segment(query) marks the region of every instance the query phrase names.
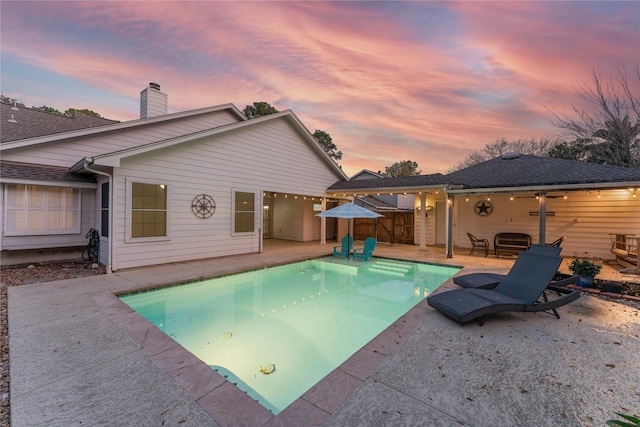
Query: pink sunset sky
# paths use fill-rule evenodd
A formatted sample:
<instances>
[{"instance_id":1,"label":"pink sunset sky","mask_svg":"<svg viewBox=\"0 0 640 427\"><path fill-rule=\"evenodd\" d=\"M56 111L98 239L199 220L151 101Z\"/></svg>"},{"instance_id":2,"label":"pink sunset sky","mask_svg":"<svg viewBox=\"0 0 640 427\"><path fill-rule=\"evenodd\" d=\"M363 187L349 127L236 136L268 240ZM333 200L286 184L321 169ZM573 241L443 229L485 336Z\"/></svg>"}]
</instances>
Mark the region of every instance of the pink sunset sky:
<instances>
[{"instance_id":1,"label":"pink sunset sky","mask_svg":"<svg viewBox=\"0 0 640 427\"><path fill-rule=\"evenodd\" d=\"M1 1L1 72L2 94L30 106L48 105L63 111L69 107L93 109L108 118L124 121L139 118L139 93L151 82L157 82L168 96L170 113L232 102L241 109L255 101L266 101L280 110L292 109L310 130L326 130L344 156L340 163L349 176L363 169L377 171L404 159L417 162L422 173L443 173L471 153L503 137L509 140L549 137L560 132L548 120L551 111L566 112L585 103L577 93L580 85L590 84L592 69L606 75L622 66L632 68L640 59L640 2L591 1L523 2L174 2L168 1L108 2L15 2Z\"/></svg>"}]
</instances>

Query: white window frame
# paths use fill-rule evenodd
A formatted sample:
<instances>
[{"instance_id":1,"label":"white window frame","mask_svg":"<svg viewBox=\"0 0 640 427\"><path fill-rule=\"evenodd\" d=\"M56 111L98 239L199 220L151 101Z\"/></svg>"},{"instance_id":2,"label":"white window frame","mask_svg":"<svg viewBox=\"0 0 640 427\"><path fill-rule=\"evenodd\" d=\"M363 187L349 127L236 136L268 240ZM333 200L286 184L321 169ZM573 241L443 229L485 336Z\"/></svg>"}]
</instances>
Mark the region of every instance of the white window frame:
<instances>
[{"instance_id":1,"label":"white window frame","mask_svg":"<svg viewBox=\"0 0 640 427\"><path fill-rule=\"evenodd\" d=\"M257 190L243 189L238 188L236 189L232 189L231 194L231 236L239 236L256 235L258 228L257 224L259 219L261 220L260 210L262 209L262 204L263 203L259 202L258 195L262 195L262 192ZM254 203L253 214L254 214L253 221L253 230L244 232L236 232L236 226L235 222L236 212L236 193L249 193L253 194Z\"/></svg>"},{"instance_id":2,"label":"white window frame","mask_svg":"<svg viewBox=\"0 0 640 427\"><path fill-rule=\"evenodd\" d=\"M4 236L11 236L61 235L75 234L79 234L81 230L82 212L81 202L82 200L80 188L64 186L49 186L37 184L15 183L5 185L4 210ZM70 188L73 192L74 207L67 207L66 202L66 197L62 197L61 206L58 208L49 208L49 190L54 188L66 190ZM30 193L32 193L34 187L40 187L44 189L44 199L42 208L33 208L29 206ZM41 210L43 213L41 228L37 230L29 230L29 211ZM62 229L49 230L49 217L48 213L55 210L61 212L62 219ZM18 231L10 222L9 211L21 211L24 219L24 226ZM23 186L22 193L22 207L16 207L8 205L12 192L18 199L18 186ZM66 221L64 220L69 212L75 212L75 220L73 225L69 228L66 227Z\"/></svg>"},{"instance_id":3,"label":"white window frame","mask_svg":"<svg viewBox=\"0 0 640 427\"><path fill-rule=\"evenodd\" d=\"M171 203L170 204L171 196L172 186L163 182L145 179L131 178L126 178L125 182L126 184L126 228L125 243L149 242L170 241L170 223L171 213L170 209ZM165 228L166 232L166 236L142 237L132 237L132 222L133 188L133 183L159 185L164 185L167 191L166 212L166 224Z\"/></svg>"}]
</instances>

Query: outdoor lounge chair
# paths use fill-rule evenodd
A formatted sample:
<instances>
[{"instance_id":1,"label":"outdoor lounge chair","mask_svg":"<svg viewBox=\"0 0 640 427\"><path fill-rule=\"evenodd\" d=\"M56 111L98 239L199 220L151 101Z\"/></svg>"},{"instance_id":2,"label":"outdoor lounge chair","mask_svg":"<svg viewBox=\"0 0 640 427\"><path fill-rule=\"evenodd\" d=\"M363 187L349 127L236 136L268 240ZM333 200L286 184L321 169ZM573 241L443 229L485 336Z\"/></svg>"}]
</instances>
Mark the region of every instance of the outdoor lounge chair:
<instances>
[{"instance_id":1,"label":"outdoor lounge chair","mask_svg":"<svg viewBox=\"0 0 640 427\"><path fill-rule=\"evenodd\" d=\"M556 257L527 253L521 253L510 271L494 289L457 289L434 294L427 298L428 304L442 313L462 324L477 319L482 326L488 315L503 312L520 312L551 311L559 319L556 309L580 297L580 291L576 290L572 291L554 287L549 288L559 293L559 297L549 300L544 293L562 261L561 257Z\"/></svg>"},{"instance_id":2,"label":"outdoor lounge chair","mask_svg":"<svg viewBox=\"0 0 640 427\"><path fill-rule=\"evenodd\" d=\"M476 238L472 233L467 232L467 234L471 242L472 246L470 253L470 255L474 255L472 254L477 250L482 250L487 258L489 251L489 243L488 239L480 239Z\"/></svg>"},{"instance_id":3,"label":"outdoor lounge chair","mask_svg":"<svg viewBox=\"0 0 640 427\"><path fill-rule=\"evenodd\" d=\"M340 246L333 246L333 256L343 256L348 259L350 252L353 245L354 239L353 237L348 235L342 238L342 242Z\"/></svg>"},{"instance_id":4,"label":"outdoor lounge chair","mask_svg":"<svg viewBox=\"0 0 640 427\"><path fill-rule=\"evenodd\" d=\"M562 237L561 237L550 243L547 244L550 246L560 247L562 243L565 238L563 235Z\"/></svg>"},{"instance_id":5,"label":"outdoor lounge chair","mask_svg":"<svg viewBox=\"0 0 640 427\"><path fill-rule=\"evenodd\" d=\"M465 288L488 289L493 289L505 278L505 274L491 273L471 273L454 277L453 282L458 285ZM557 257L562 249L559 247L546 245L534 244L529 247L528 253ZM556 287L560 287L577 282L579 277L558 273L557 272L550 284Z\"/></svg>"},{"instance_id":6,"label":"outdoor lounge chair","mask_svg":"<svg viewBox=\"0 0 640 427\"><path fill-rule=\"evenodd\" d=\"M363 248L354 248L353 251L353 256L352 254L353 259L361 259L367 262L372 255L375 249L377 242L376 238L370 237L365 239Z\"/></svg>"}]
</instances>

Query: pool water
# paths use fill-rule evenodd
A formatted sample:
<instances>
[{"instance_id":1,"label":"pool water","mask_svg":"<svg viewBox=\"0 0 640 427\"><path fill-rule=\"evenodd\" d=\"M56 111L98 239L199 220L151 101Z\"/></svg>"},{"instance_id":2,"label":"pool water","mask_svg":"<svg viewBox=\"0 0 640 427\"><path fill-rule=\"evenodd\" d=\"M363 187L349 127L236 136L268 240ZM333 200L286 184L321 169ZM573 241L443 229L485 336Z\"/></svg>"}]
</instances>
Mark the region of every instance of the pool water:
<instances>
[{"instance_id":1,"label":"pool water","mask_svg":"<svg viewBox=\"0 0 640 427\"><path fill-rule=\"evenodd\" d=\"M459 270L453 267L376 258L365 262L328 257L140 293L120 296L123 301L195 355L276 415Z\"/></svg>"}]
</instances>

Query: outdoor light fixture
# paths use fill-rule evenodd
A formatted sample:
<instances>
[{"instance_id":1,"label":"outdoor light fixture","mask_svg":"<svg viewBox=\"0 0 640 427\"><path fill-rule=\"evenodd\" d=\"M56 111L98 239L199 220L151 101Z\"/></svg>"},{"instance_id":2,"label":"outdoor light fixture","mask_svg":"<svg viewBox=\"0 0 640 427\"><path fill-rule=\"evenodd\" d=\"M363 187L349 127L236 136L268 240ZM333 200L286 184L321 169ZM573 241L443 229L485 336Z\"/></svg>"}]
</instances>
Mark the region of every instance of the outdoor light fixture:
<instances>
[{"instance_id":1,"label":"outdoor light fixture","mask_svg":"<svg viewBox=\"0 0 640 427\"><path fill-rule=\"evenodd\" d=\"M597 198L601 198L600 190L598 190L598 193Z\"/></svg>"},{"instance_id":2,"label":"outdoor light fixture","mask_svg":"<svg viewBox=\"0 0 640 427\"><path fill-rule=\"evenodd\" d=\"M510 200L513 201L514 199L514 197L512 193L510 196Z\"/></svg>"},{"instance_id":3,"label":"outdoor light fixture","mask_svg":"<svg viewBox=\"0 0 640 427\"><path fill-rule=\"evenodd\" d=\"M465 201L468 202L469 200L469 198L467 194Z\"/></svg>"},{"instance_id":4,"label":"outdoor light fixture","mask_svg":"<svg viewBox=\"0 0 640 427\"><path fill-rule=\"evenodd\" d=\"M568 198L568 193L567 195L566 191L563 197L565 200Z\"/></svg>"}]
</instances>

